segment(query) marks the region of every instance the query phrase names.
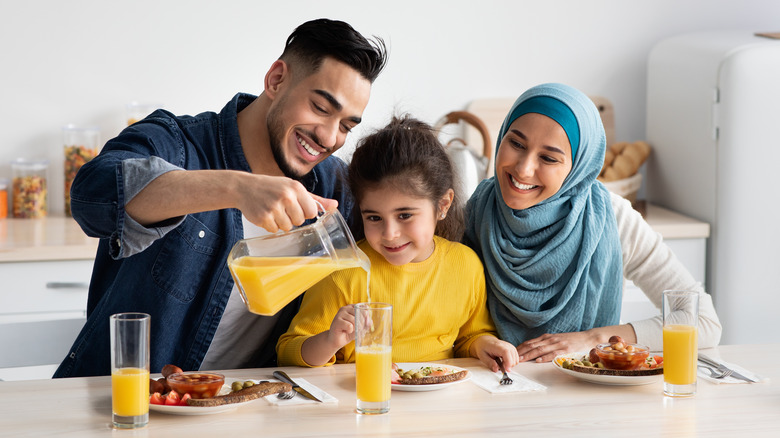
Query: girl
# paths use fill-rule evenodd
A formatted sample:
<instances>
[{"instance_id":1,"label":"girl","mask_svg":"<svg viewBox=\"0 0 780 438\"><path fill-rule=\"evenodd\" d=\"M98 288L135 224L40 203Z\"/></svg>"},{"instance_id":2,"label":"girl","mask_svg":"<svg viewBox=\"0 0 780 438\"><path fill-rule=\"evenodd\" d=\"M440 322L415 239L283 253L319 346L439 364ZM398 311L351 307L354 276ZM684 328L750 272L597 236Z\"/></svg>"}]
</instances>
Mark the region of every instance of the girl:
<instances>
[{"instance_id":1,"label":"girl","mask_svg":"<svg viewBox=\"0 0 780 438\"><path fill-rule=\"evenodd\" d=\"M359 207L365 238L358 245L371 260L370 295L372 301L393 304L393 362L419 362L471 356L479 359L494 372L499 370L496 358L500 358L508 370L518 362L518 354L513 345L496 338L494 326L487 310L483 267L475 253L457 241L462 236L463 216L461 201L454 195L454 171L446 152L429 125L409 117L394 118L388 126L365 138L355 152L349 166L349 184ZM335 272L306 292L299 312L276 346L280 365L318 366L355 361L353 304L368 301L365 271L357 268Z\"/></svg>"},{"instance_id":2,"label":"girl","mask_svg":"<svg viewBox=\"0 0 780 438\"><path fill-rule=\"evenodd\" d=\"M480 183L468 203L467 226L464 241L479 254L486 267L489 308L502 338L516 345L521 360L551 361L557 354L587 350L617 334L627 341L648 345L653 351L662 349L661 317L619 325L623 277L633 281L660 309L663 289L692 289L700 291L699 328L699 348L713 347L719 343L721 327L710 297L627 200L608 192L596 178L603 164L606 147L605 133L596 107L588 97L574 88L559 84L545 84L530 89L515 101L500 130L495 165L495 176Z\"/></svg>"}]
</instances>

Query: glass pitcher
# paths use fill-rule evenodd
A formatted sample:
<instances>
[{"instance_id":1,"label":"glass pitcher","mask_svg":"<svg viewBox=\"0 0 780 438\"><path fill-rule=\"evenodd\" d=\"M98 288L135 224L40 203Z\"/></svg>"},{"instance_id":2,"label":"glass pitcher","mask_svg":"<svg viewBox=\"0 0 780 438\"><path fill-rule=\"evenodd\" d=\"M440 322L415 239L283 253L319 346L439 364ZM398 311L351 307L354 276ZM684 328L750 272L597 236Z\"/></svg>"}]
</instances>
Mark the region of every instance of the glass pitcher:
<instances>
[{"instance_id":1,"label":"glass pitcher","mask_svg":"<svg viewBox=\"0 0 780 438\"><path fill-rule=\"evenodd\" d=\"M261 315L273 315L310 287L331 273L337 270L358 267L364 269L368 275L370 268L370 260L357 246L342 216L337 209L323 214L313 223L290 231L237 241L229 253L227 261L232 276L249 311Z\"/></svg>"}]
</instances>

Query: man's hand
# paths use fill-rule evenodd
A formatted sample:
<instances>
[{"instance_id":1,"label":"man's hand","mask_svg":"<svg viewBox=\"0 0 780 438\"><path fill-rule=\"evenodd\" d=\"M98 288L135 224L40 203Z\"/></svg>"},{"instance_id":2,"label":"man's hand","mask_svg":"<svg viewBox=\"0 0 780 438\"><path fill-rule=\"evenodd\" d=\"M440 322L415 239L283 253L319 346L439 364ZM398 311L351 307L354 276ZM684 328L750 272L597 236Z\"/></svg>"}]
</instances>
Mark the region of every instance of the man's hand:
<instances>
[{"instance_id":1,"label":"man's hand","mask_svg":"<svg viewBox=\"0 0 780 438\"><path fill-rule=\"evenodd\" d=\"M302 224L305 220L316 217L319 209L317 202L321 204L326 211L335 209L338 205L337 201L320 197L309 193L300 182L284 177L257 175L252 175L249 180L239 188L238 207L249 221L263 228L272 233L282 230L287 231Z\"/></svg>"}]
</instances>

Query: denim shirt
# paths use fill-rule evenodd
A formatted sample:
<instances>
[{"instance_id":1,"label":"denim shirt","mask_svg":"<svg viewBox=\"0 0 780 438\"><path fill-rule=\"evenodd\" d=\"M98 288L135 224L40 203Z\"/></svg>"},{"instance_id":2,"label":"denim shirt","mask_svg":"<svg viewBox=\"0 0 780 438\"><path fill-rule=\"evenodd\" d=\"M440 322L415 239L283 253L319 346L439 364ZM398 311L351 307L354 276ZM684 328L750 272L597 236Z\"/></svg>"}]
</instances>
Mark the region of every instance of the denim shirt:
<instances>
[{"instance_id":1,"label":"denim shirt","mask_svg":"<svg viewBox=\"0 0 780 438\"><path fill-rule=\"evenodd\" d=\"M186 370L198 370L215 333L233 286L226 259L232 247L243 235L241 212L234 208L191 214L146 228L125 214L125 205L154 178L170 170L229 169L250 171L241 146L236 115L256 97L248 94L238 94L218 113L208 112L193 116L176 116L164 110L156 111L143 120L127 128L106 144L100 154L81 168L74 181L71 193L71 214L88 236L100 238L89 289L86 323L53 377L68 377L110 374L109 315L121 312L144 312L151 315L151 372L159 372L165 364L175 364ZM340 158L331 156L318 165L302 182L308 191L324 197L338 200L341 214L350 221L353 202L345 181L346 165ZM296 300L285 308L271 340L246 340L258 343L258 354L252 366L274 366L276 339L285 331L300 302Z\"/></svg>"}]
</instances>

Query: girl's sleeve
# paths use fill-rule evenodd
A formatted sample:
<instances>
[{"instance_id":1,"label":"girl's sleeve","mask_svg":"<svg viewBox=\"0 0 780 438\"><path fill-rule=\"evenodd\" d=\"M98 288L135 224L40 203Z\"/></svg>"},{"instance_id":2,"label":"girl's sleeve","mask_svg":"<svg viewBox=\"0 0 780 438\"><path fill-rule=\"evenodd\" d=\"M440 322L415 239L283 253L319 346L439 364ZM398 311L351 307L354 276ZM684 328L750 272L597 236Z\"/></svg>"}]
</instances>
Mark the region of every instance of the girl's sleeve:
<instances>
[{"instance_id":1,"label":"girl's sleeve","mask_svg":"<svg viewBox=\"0 0 780 438\"><path fill-rule=\"evenodd\" d=\"M658 351L662 350L662 318L660 314L662 305L663 291L671 289L699 291L700 296L699 301L698 340L700 349L717 346L721 336L722 328L710 296L677 258L673 252L663 241L662 236L651 228L638 212L633 209L628 201L613 194L612 199L623 253L624 277L636 284L659 310L659 315L648 319L630 322L637 336L638 343L646 345L652 350Z\"/></svg>"},{"instance_id":2,"label":"girl's sleeve","mask_svg":"<svg viewBox=\"0 0 780 438\"><path fill-rule=\"evenodd\" d=\"M488 310L487 303L486 287L483 266L476 254L469 250L466 255L467 272L473 272L470 290L463 293L469 293L471 297L471 310L469 318L460 328L454 347L455 357L470 357L470 345L479 337L487 335L496 336L496 329Z\"/></svg>"},{"instance_id":3,"label":"girl's sleeve","mask_svg":"<svg viewBox=\"0 0 780 438\"><path fill-rule=\"evenodd\" d=\"M279 365L284 366L293 365L307 367L312 367L302 359L301 347L308 338L325 331L329 330L333 318L341 307L348 304L343 294L330 275L310 288L304 295L300 309L293 319L287 332L280 337L276 347ZM325 365L332 365L337 361L334 355Z\"/></svg>"}]
</instances>

